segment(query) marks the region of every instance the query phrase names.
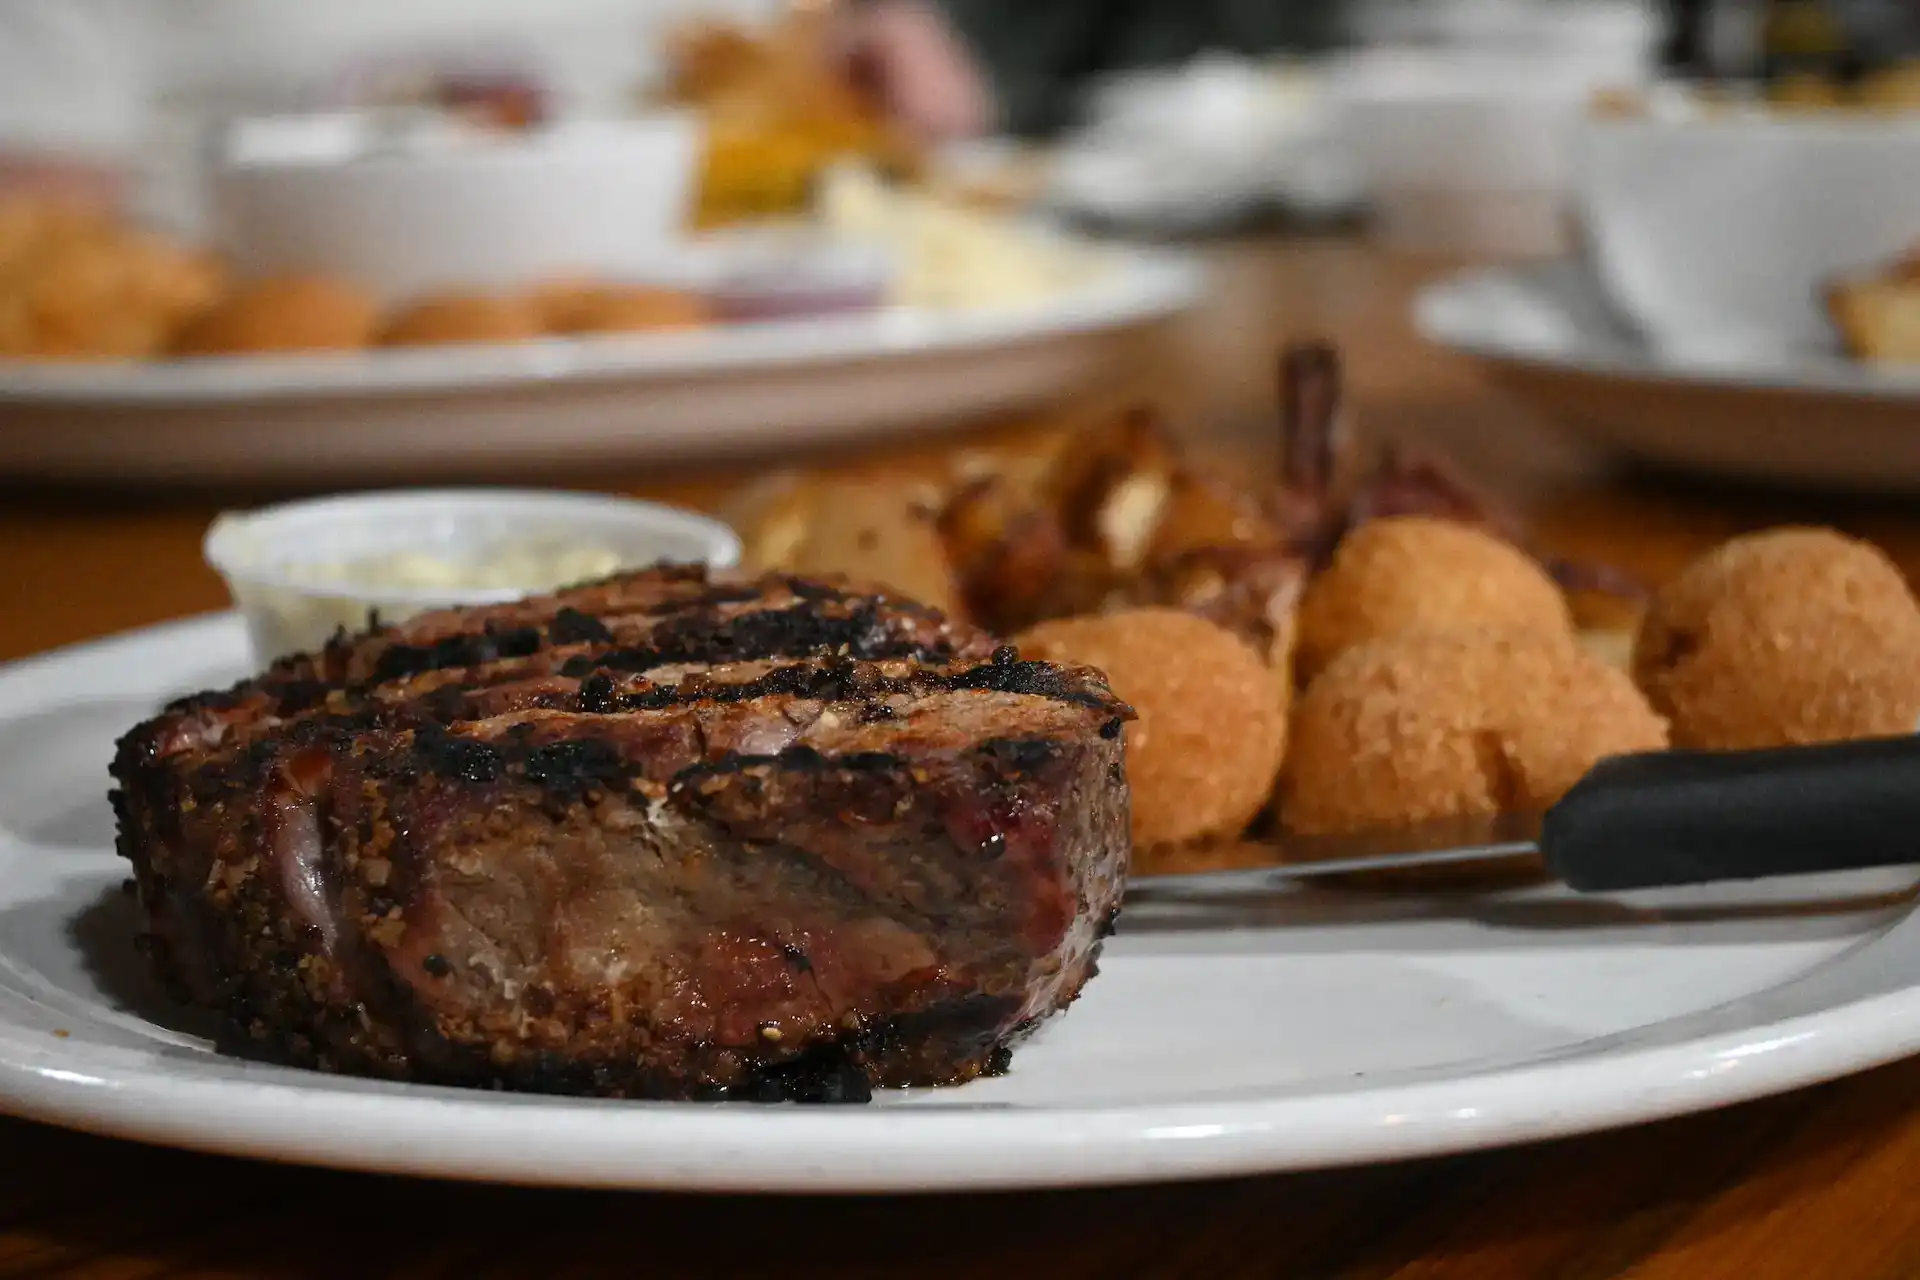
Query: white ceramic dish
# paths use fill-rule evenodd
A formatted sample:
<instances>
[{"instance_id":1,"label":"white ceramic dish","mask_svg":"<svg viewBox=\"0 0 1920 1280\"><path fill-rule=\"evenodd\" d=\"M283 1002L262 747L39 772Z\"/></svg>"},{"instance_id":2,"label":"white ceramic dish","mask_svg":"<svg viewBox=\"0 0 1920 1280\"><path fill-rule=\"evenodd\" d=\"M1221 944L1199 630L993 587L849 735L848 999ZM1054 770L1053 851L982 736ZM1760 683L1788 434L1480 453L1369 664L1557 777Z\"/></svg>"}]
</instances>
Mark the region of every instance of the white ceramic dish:
<instances>
[{"instance_id":1,"label":"white ceramic dish","mask_svg":"<svg viewBox=\"0 0 1920 1280\"><path fill-rule=\"evenodd\" d=\"M1223 915L1193 908L1130 912L1081 1002L1016 1055L1009 1075L958 1089L893 1095L866 1109L622 1103L446 1090L324 1076L227 1058L211 1049L204 1025L158 996L130 942L136 910L122 892L103 775L114 737L164 699L239 674L247 651L241 622L224 615L131 634L0 669L0 1108L97 1132L217 1151L395 1172L531 1183L753 1191L918 1191L1166 1180L1400 1158L1567 1134L1716 1106L1836 1076L1920 1050L1920 922L1910 914L1911 868L1808 881L1579 901L1547 887L1475 899L1321 892L1288 894Z\"/></svg>"},{"instance_id":2,"label":"white ceramic dish","mask_svg":"<svg viewBox=\"0 0 1920 1280\"><path fill-rule=\"evenodd\" d=\"M1383 240L1404 250L1497 258L1545 256L1564 251L1568 243L1579 124L1596 89L1637 81L1634 63L1567 50L1482 48L1369 50L1353 55L1335 79L1342 135L1351 146Z\"/></svg>"},{"instance_id":3,"label":"white ceramic dish","mask_svg":"<svg viewBox=\"0 0 1920 1280\"><path fill-rule=\"evenodd\" d=\"M203 543L206 558L221 575L247 622L256 663L321 646L336 629L362 630L374 617L396 623L425 610L499 602L627 568L663 561L729 566L737 563L741 545L733 530L719 521L664 505L589 493L480 488L343 494L221 515ZM383 570L390 576L405 568L394 558L407 557L434 582L371 580ZM504 568L510 581L495 581L497 568ZM469 580L446 582L464 569Z\"/></svg>"},{"instance_id":4,"label":"white ceramic dish","mask_svg":"<svg viewBox=\"0 0 1920 1280\"><path fill-rule=\"evenodd\" d=\"M1480 358L1497 379L1575 432L1626 455L1661 464L1766 481L1891 492L1920 490L1920 368L1883 367L1809 350L1788 359L1742 357L1698 358L1653 349L1614 314L1589 267L1577 261L1470 272L1426 289L1416 301L1416 322L1427 339Z\"/></svg>"},{"instance_id":5,"label":"white ceramic dish","mask_svg":"<svg viewBox=\"0 0 1920 1280\"><path fill-rule=\"evenodd\" d=\"M124 483L340 481L486 475L684 460L871 437L1029 405L1100 377L1125 358L1125 333L1183 310L1197 297L1201 273L1187 257L1163 252L1114 250L1111 270L1065 293L1019 307L940 311L903 308L685 332L481 347L394 350L337 356L227 358L118 366L0 363L0 474Z\"/></svg>"},{"instance_id":6,"label":"white ceramic dish","mask_svg":"<svg viewBox=\"0 0 1920 1280\"><path fill-rule=\"evenodd\" d=\"M1831 349L1833 341L1820 299L1824 286L1837 275L1879 268L1920 240L1920 117L1846 115L1806 118L1755 110L1721 115L1589 120L1582 130L1578 187L1580 212L1602 284L1617 307L1657 346L1683 359L1789 359L1802 352Z\"/></svg>"},{"instance_id":7,"label":"white ceramic dish","mask_svg":"<svg viewBox=\"0 0 1920 1280\"><path fill-rule=\"evenodd\" d=\"M1073 216L1164 233L1188 233L1226 226L1272 205L1301 218L1330 217L1353 210L1360 194L1348 146L1337 134L1329 63L1254 62L1238 57L1206 55L1178 69L1129 72L1100 81L1092 91L1087 125L1061 140L1053 150L1041 197L1048 206Z\"/></svg>"},{"instance_id":8,"label":"white ceramic dish","mask_svg":"<svg viewBox=\"0 0 1920 1280\"><path fill-rule=\"evenodd\" d=\"M662 113L633 120L572 121L524 136L474 137L446 125L388 126L380 116L351 114L242 121L231 129L210 174L214 246L245 276L317 270L364 284L391 301L435 289L512 288L531 280L585 274L615 277L643 272L681 237L692 197L701 141L700 121L687 113Z\"/></svg>"}]
</instances>

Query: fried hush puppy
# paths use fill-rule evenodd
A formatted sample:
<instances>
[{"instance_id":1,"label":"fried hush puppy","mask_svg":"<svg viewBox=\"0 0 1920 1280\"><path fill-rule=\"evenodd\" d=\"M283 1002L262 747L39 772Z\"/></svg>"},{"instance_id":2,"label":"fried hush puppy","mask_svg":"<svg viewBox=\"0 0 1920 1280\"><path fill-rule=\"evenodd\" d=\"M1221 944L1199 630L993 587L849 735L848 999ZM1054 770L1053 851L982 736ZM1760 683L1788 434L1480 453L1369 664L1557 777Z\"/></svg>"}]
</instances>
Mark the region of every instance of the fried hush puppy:
<instances>
[{"instance_id":1,"label":"fried hush puppy","mask_svg":"<svg viewBox=\"0 0 1920 1280\"><path fill-rule=\"evenodd\" d=\"M1300 606L1297 662L1302 679L1310 679L1342 652L1354 646L1407 631L1478 627L1537 630L1559 637L1571 636L1574 624L1565 598L1550 577L1521 550L1483 531L1455 522L1421 516L1396 516L1365 521L1340 541L1329 566L1310 583Z\"/></svg>"},{"instance_id":2,"label":"fried hush puppy","mask_svg":"<svg viewBox=\"0 0 1920 1280\"><path fill-rule=\"evenodd\" d=\"M28 266L16 271L0 304L0 344L7 354L56 359L140 358L151 354L164 343L169 320L163 311L139 305L116 248L105 241L75 242L47 249Z\"/></svg>"},{"instance_id":3,"label":"fried hush puppy","mask_svg":"<svg viewBox=\"0 0 1920 1280\"><path fill-rule=\"evenodd\" d=\"M146 358L161 352L170 334L184 319L210 305L223 284L221 268L212 258L156 237L31 202L19 202L0 207L0 355L71 359Z\"/></svg>"},{"instance_id":4,"label":"fried hush puppy","mask_svg":"<svg viewBox=\"0 0 1920 1280\"><path fill-rule=\"evenodd\" d=\"M379 326L379 310L371 296L349 283L321 276L288 276L261 280L242 287L186 325L176 339L175 350L184 355L357 350L371 345Z\"/></svg>"},{"instance_id":5,"label":"fried hush puppy","mask_svg":"<svg viewBox=\"0 0 1920 1280\"><path fill-rule=\"evenodd\" d=\"M1146 849L1238 834L1268 802L1287 741L1287 697L1253 647L1224 628L1186 612L1164 608L1141 608L1043 623L1015 638L1024 656L1089 665L1105 671L1116 694L1134 708L1139 717L1125 728L1134 843Z\"/></svg>"},{"instance_id":6,"label":"fried hush puppy","mask_svg":"<svg viewBox=\"0 0 1920 1280\"><path fill-rule=\"evenodd\" d=\"M422 299L406 307L390 319L379 339L386 346L424 346L469 343L507 343L532 339L543 334L542 318L532 301L479 294L445 294Z\"/></svg>"},{"instance_id":7,"label":"fried hush puppy","mask_svg":"<svg viewBox=\"0 0 1920 1280\"><path fill-rule=\"evenodd\" d=\"M1540 810L1552 804L1602 757L1665 748L1667 729L1624 673L1593 657L1567 636L1527 628L1405 632L1350 648L1319 673L1298 700L1281 791L1281 818L1289 829L1302 834L1333 834L1503 812Z\"/></svg>"},{"instance_id":8,"label":"fried hush puppy","mask_svg":"<svg viewBox=\"0 0 1920 1280\"><path fill-rule=\"evenodd\" d=\"M694 294L667 288L641 285L560 284L537 291L534 301L550 332L576 335L695 329L705 326L712 319L706 302Z\"/></svg>"},{"instance_id":9,"label":"fried hush puppy","mask_svg":"<svg viewBox=\"0 0 1920 1280\"><path fill-rule=\"evenodd\" d=\"M1632 675L1655 708L1670 719L1675 746L1712 749L1758 748L1911 733L1920 719L1920 608L1893 563L1874 546L1823 528L1782 528L1736 538L1695 561L1654 596L1635 643Z\"/></svg>"}]
</instances>

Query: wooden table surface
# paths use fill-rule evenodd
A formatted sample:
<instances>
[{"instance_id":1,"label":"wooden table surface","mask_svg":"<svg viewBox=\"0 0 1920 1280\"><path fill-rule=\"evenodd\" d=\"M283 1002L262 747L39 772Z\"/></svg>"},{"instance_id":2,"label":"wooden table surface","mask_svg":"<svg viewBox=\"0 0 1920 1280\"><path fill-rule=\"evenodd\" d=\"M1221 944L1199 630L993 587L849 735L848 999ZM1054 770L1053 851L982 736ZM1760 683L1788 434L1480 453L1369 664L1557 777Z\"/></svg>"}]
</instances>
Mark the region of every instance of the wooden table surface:
<instances>
[{"instance_id":1,"label":"wooden table surface","mask_svg":"<svg viewBox=\"0 0 1920 1280\"><path fill-rule=\"evenodd\" d=\"M1159 1188L996 1196L786 1201L553 1192L414 1182L180 1154L0 1120L0 1276L320 1276L957 1276L1419 1277L1423 1280L1630 1276L1687 1280L1920 1276L1920 1065L1919 1060L1779 1098L1632 1130L1487 1154L1320 1174ZM1483 479L1524 503L1555 550L1603 557L1657 579L1731 531L1789 520L1835 522L1882 541L1911 574L1920 567L1920 504L1795 497L1668 478L1620 477L1487 386L1465 362L1421 346L1403 318L1410 291L1437 267L1385 258L1349 240L1266 240L1217 247L1208 304L1143 347L1128 385L1168 402L1183 430L1204 446L1268 456L1272 352L1285 337L1320 333L1340 340L1349 362L1350 403L1371 432L1440 443ZM0 658L222 605L221 587L198 560L198 537L223 497L58 493L0 489ZM745 471L737 466L674 476L596 478L613 487L711 505Z\"/></svg>"}]
</instances>

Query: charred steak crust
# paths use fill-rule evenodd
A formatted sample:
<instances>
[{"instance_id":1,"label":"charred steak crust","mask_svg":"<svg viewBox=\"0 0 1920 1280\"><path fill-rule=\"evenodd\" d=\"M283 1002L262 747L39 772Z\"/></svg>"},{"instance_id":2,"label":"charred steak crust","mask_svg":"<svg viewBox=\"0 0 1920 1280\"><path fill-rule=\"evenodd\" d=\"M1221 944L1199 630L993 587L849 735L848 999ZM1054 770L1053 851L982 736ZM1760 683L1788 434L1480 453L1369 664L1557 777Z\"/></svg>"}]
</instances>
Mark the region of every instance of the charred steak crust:
<instances>
[{"instance_id":1,"label":"charred steak crust","mask_svg":"<svg viewBox=\"0 0 1920 1280\"><path fill-rule=\"evenodd\" d=\"M1121 705L1096 672L1031 662L931 610L846 584L657 567L508 606L437 614L336 641L229 690L184 699L122 738L113 768L120 852L132 862L152 961L180 999L220 1010L258 1051L298 1065L439 1083L632 1097L863 1100L874 1086L945 1085L1000 1071L1027 1030L1078 995L1117 910L1129 854Z\"/></svg>"}]
</instances>

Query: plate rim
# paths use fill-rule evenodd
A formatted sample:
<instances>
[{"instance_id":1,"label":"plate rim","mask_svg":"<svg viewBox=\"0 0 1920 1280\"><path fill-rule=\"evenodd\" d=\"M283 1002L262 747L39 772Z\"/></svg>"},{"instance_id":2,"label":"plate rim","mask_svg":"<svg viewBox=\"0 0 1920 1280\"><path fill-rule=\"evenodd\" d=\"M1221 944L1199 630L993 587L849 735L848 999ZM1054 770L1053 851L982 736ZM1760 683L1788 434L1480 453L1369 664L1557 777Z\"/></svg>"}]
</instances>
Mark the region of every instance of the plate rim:
<instances>
[{"instance_id":1,"label":"plate rim","mask_svg":"<svg viewBox=\"0 0 1920 1280\"><path fill-rule=\"evenodd\" d=\"M1920 1051L1920 1010L1907 990L1871 997L1765 1025L1670 1045L1478 1072L1384 1089L1280 1098L1045 1108L900 1107L816 1108L508 1096L432 1086L346 1087L359 1082L326 1077L246 1081L150 1070L117 1080L79 1068L56 1052L35 1063L8 1034L0 1037L0 1108L26 1118L100 1134L215 1153L454 1180L607 1188L842 1194L1091 1187L1291 1172L1442 1155L1582 1134L1732 1105L1884 1065ZM293 1068L268 1068L275 1076L304 1074Z\"/></svg>"},{"instance_id":2,"label":"plate rim","mask_svg":"<svg viewBox=\"0 0 1920 1280\"><path fill-rule=\"evenodd\" d=\"M1630 355L1593 351L1549 351L1514 343L1462 319L1475 290L1523 285L1536 297L1551 297L1539 282L1554 274L1575 275L1598 296L1598 284L1586 262L1576 254L1539 261L1482 266L1456 271L1419 288L1410 307L1418 335L1435 345L1503 365L1639 383L1732 390L1778 391L1873 400L1920 401L1920 366L1893 368L1812 351L1776 368L1687 360L1658 352L1625 334L1634 345Z\"/></svg>"},{"instance_id":3,"label":"plate rim","mask_svg":"<svg viewBox=\"0 0 1920 1280\"><path fill-rule=\"evenodd\" d=\"M247 1081L158 1062L114 1072L93 1059L125 1050L56 1038L0 1009L0 1110L85 1131L198 1150L380 1172L481 1181L610 1188L797 1193L919 1192L1111 1185L1270 1173L1435 1155L1577 1134L1727 1105L1846 1075L1920 1052L1920 986L1908 986L1681 1040L1489 1066L1453 1065L1439 1078L1328 1093L1039 1107L882 1105L863 1108L756 1107L743 1104L629 1103L388 1084L269 1066ZM136 653L144 646L236 642L242 623L225 610L88 640L0 665L0 699L10 702L67 663ZM1741 999L1754 999L1834 965L1859 964L1898 933L1920 931L1910 908L1811 968ZM27 692L28 708L46 700Z\"/></svg>"}]
</instances>

